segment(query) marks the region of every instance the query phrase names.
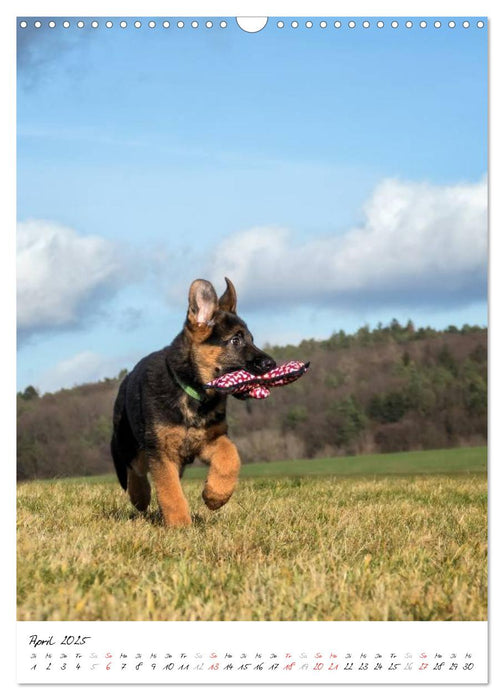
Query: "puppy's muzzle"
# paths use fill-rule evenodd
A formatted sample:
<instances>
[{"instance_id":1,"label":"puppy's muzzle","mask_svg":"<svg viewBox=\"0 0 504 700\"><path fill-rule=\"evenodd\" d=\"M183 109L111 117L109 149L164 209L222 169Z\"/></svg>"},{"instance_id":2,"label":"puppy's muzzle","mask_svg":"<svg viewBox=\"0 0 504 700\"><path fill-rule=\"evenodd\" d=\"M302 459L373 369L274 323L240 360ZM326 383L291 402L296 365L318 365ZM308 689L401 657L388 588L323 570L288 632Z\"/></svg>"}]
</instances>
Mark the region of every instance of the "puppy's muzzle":
<instances>
[{"instance_id":1,"label":"puppy's muzzle","mask_svg":"<svg viewBox=\"0 0 504 700\"><path fill-rule=\"evenodd\" d=\"M254 374L259 375L265 374L267 372L276 367L276 362L268 355L265 354L255 357L251 364L251 370Z\"/></svg>"}]
</instances>

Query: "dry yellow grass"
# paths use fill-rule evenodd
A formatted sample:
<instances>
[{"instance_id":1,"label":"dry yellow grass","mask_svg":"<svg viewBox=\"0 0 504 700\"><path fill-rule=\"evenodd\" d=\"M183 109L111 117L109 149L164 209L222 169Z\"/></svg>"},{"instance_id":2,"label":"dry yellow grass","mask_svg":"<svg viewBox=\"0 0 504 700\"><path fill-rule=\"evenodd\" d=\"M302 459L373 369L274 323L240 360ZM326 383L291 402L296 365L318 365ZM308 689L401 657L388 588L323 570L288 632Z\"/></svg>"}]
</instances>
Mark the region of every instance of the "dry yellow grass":
<instances>
[{"instance_id":1,"label":"dry yellow grass","mask_svg":"<svg viewBox=\"0 0 504 700\"><path fill-rule=\"evenodd\" d=\"M461 476L418 476L265 478L243 479L233 499L221 511L210 513L200 500L201 482L189 481L184 484L195 519L190 529L171 531L163 528L154 509L145 516L136 514L116 482L77 480L23 483L19 487L18 524L18 620L483 620L487 618L487 557L486 476L482 473Z\"/></svg>"}]
</instances>

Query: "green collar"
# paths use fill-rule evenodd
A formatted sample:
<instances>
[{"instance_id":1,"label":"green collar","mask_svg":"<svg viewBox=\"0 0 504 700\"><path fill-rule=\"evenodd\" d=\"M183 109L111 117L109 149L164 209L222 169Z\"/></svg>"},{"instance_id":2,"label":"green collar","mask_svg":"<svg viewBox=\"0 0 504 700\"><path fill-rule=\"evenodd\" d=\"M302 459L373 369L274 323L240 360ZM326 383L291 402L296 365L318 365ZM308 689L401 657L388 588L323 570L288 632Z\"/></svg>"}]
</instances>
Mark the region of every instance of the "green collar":
<instances>
[{"instance_id":1,"label":"green collar","mask_svg":"<svg viewBox=\"0 0 504 700\"><path fill-rule=\"evenodd\" d=\"M189 385L185 384L179 377L173 368L170 368L175 379L178 385L191 397L201 402L205 397L201 395L198 391Z\"/></svg>"}]
</instances>

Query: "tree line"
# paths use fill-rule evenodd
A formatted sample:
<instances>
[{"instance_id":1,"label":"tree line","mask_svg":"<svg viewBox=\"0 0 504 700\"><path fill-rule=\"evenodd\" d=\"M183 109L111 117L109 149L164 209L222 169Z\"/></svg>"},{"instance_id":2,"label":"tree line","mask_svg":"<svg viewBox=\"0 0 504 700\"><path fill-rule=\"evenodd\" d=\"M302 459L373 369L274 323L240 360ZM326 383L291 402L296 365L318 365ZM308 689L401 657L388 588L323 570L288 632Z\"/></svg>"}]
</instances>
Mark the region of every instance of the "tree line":
<instances>
[{"instance_id":1,"label":"tree line","mask_svg":"<svg viewBox=\"0 0 504 700\"><path fill-rule=\"evenodd\" d=\"M352 335L339 330L326 340L304 340L297 345L264 347L279 362L295 359L311 362L310 372L289 387L275 389L266 401L228 399L229 433L239 448L243 462L269 461L366 453L416 450L485 444L487 432L487 330L478 326L448 327L444 332L428 328L415 328L412 322L402 325L394 319L390 324L372 329L365 325ZM53 477L101 474L113 471L109 450L112 409L118 387L127 370L122 370L117 377L42 395L31 385L17 395L18 438L17 443L17 475L20 480Z\"/></svg>"}]
</instances>

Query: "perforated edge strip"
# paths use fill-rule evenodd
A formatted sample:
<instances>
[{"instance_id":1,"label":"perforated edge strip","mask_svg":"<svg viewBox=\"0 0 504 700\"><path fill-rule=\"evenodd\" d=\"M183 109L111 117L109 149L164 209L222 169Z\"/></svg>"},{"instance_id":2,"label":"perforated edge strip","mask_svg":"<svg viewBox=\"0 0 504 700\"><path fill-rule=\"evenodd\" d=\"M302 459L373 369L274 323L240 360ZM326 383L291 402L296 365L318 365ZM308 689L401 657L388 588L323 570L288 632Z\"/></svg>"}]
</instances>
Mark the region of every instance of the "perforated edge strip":
<instances>
[{"instance_id":1,"label":"perforated edge strip","mask_svg":"<svg viewBox=\"0 0 504 700\"><path fill-rule=\"evenodd\" d=\"M266 27L281 29L333 29L337 30L382 29L440 29L444 28L455 29L482 29L487 27L488 21L487 17L451 18L444 17L389 18L370 17L366 18L355 17L329 18L286 18L272 17L265 20L264 27L243 30L249 33L257 33ZM227 29L234 23L243 29L241 18L199 17L194 18L186 17L154 18L87 17L51 18L17 17L18 28L25 29L37 29L45 27L53 29L60 27L66 29L105 28L162 30L203 29Z\"/></svg>"}]
</instances>

